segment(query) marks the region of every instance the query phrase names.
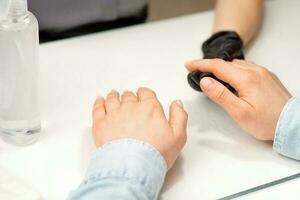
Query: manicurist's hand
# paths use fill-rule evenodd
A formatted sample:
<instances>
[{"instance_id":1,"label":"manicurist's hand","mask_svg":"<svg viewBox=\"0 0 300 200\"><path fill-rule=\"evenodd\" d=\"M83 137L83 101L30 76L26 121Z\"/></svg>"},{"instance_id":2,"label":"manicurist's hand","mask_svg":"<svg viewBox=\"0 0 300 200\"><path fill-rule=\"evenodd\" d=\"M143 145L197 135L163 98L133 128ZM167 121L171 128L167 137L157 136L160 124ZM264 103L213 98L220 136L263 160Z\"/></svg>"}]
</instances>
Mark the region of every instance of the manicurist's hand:
<instances>
[{"instance_id":1,"label":"manicurist's hand","mask_svg":"<svg viewBox=\"0 0 300 200\"><path fill-rule=\"evenodd\" d=\"M166 160L168 168L171 168L181 150L186 142L186 138L187 120L188 116L184 109L181 101L174 101L170 106L170 115L168 120L165 115L162 107L154 92L152 90L145 88L140 88L136 94L126 90L121 96L117 91L111 91L105 99L101 97L96 100L93 111L93 136L97 147L114 140L123 139L134 139L142 141L152 145L159 151Z\"/></svg>"},{"instance_id":2,"label":"manicurist's hand","mask_svg":"<svg viewBox=\"0 0 300 200\"><path fill-rule=\"evenodd\" d=\"M232 85L238 91L238 96L235 95L220 83L212 78L207 77L202 79L200 83L201 88L206 96L223 108L243 129L258 139L265 140L273 140L277 123L281 112L284 106L291 97L291 95L276 76L265 68L248 61L239 60L235 60L232 62L228 62L218 59L211 59L207 60L198 60L186 63L186 66L189 72L197 70L203 72L211 72L218 78Z\"/></svg>"}]
</instances>

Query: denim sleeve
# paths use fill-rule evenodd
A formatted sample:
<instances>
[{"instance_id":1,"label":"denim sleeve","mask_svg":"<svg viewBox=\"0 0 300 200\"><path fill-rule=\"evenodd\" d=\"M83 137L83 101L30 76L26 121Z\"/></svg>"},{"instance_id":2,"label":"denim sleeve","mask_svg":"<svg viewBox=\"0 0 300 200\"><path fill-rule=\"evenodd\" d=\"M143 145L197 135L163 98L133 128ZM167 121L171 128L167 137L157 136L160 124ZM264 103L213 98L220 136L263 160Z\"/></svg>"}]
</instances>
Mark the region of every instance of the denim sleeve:
<instances>
[{"instance_id":1,"label":"denim sleeve","mask_svg":"<svg viewBox=\"0 0 300 200\"><path fill-rule=\"evenodd\" d=\"M105 200L119 199L126 200L156 200L163 184L167 170L167 166L165 160L155 148L148 144L136 140L126 139L122 140L119 140L103 145L92 158L84 180L77 190L70 195L69 200L94 200L98 199Z\"/></svg>"},{"instance_id":2,"label":"denim sleeve","mask_svg":"<svg viewBox=\"0 0 300 200\"><path fill-rule=\"evenodd\" d=\"M300 160L300 99L298 98L293 97L288 101L280 115L279 120L277 124L273 148L275 151L283 155L293 159Z\"/></svg>"}]
</instances>

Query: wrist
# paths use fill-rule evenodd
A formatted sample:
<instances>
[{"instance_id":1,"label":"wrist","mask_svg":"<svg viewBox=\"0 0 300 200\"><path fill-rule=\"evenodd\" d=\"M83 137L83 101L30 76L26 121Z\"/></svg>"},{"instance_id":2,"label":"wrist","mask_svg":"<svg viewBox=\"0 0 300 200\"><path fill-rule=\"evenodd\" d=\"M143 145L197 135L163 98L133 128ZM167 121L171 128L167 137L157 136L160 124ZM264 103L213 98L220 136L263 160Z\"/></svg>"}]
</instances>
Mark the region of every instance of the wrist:
<instances>
[{"instance_id":1,"label":"wrist","mask_svg":"<svg viewBox=\"0 0 300 200\"><path fill-rule=\"evenodd\" d=\"M151 145L138 140L130 139L122 139L120 140L116 140L105 144L98 149L91 161L86 174L84 184L88 184L90 182L114 178L126 179L144 186L152 197L155 200L163 184L167 170L167 166L165 160L158 150L157 150Z\"/></svg>"}]
</instances>

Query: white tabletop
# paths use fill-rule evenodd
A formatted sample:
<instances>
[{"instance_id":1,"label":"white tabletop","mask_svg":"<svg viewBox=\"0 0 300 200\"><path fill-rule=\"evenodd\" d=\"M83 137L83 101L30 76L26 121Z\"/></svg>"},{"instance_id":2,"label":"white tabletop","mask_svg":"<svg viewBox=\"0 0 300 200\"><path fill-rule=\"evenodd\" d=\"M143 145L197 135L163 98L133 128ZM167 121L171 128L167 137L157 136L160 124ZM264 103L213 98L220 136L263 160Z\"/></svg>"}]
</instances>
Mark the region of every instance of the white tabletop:
<instances>
[{"instance_id":1,"label":"white tabletop","mask_svg":"<svg viewBox=\"0 0 300 200\"><path fill-rule=\"evenodd\" d=\"M219 108L202 95L192 90L187 83L186 78L187 73L183 65L184 61L200 57L200 45L210 35L213 18L212 11L199 14L127 28L41 45L40 51L41 57L42 119L43 123L42 136L36 144L28 147L13 147L0 142L0 164L23 178L40 191L46 200L58 200L65 199L70 191L78 186L82 179L90 158L95 149L91 139L91 108L96 95L104 95L111 89L130 89L135 90L140 86L146 86L155 90L165 108L174 99L182 99L190 116L189 120L188 142L174 168L170 171L161 194L161 200L204 199L215 199L280 178L300 172L300 163L281 156L273 152L271 143L258 141L247 135ZM300 23L300 1L291 0L287 3L283 0L267 2L264 25L261 32L246 53L247 58L268 67L277 74L294 95L300 96L300 57ZM254 194L256 199L285 196L289 195L289 199L299 199L300 193L295 184L300 182L295 181Z\"/></svg>"}]
</instances>

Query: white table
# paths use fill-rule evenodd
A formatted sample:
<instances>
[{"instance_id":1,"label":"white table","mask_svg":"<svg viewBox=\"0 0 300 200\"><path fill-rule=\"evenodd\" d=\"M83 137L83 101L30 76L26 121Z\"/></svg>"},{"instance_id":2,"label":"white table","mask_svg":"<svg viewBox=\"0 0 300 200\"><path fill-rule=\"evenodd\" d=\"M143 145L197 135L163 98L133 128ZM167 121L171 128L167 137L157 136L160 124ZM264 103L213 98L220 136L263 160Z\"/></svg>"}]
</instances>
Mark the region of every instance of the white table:
<instances>
[{"instance_id":1,"label":"white table","mask_svg":"<svg viewBox=\"0 0 300 200\"><path fill-rule=\"evenodd\" d=\"M210 34L213 17L212 11L194 15L81 37L42 45L40 49L41 57L42 116L43 124L42 136L38 143L24 148L15 147L0 143L0 163L27 181L40 191L46 200L58 200L65 199L70 191L78 186L82 179L90 158L95 149L91 139L91 107L96 96L100 94L104 95L111 89L129 89L136 90L138 86L146 86L155 90L165 108L174 99L182 99L190 116L188 142L173 170L169 174L161 195L162 200L201 199L216 199L261 184L296 173L300 171L300 163L281 156L273 152L271 143L258 141L245 134L224 112L202 95L192 90L187 83L186 78L187 73L183 65L184 61L200 57L200 45ZM247 52L247 58L268 67L277 74L294 95L300 96L300 60L300 38L299 13L300 2L296 0L268 1L264 24L261 32ZM263 199L271 197L285 197L289 195L287 199L300 198L299 181L294 181L245 197L251 199Z\"/></svg>"}]
</instances>

